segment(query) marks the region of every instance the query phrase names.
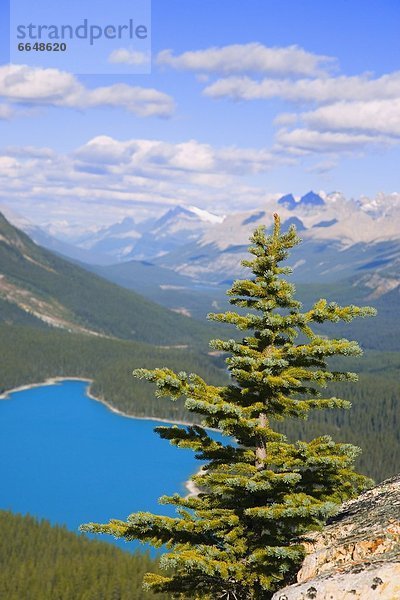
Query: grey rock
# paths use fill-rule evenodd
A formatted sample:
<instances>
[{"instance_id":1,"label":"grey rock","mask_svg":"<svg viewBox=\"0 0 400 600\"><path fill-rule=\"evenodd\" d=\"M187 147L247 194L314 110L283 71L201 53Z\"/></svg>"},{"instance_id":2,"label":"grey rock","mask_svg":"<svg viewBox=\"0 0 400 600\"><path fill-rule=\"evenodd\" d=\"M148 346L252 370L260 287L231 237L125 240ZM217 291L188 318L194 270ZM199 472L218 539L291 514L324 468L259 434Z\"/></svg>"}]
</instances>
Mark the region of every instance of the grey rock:
<instances>
[{"instance_id":1,"label":"grey rock","mask_svg":"<svg viewBox=\"0 0 400 600\"><path fill-rule=\"evenodd\" d=\"M384 600L400 600L400 475L386 481L366 492L356 499L344 504L337 515L329 520L323 531L309 535L305 543L307 555L297 577L298 583L287 587L274 594L273 600L374 600L378 598Z\"/></svg>"}]
</instances>

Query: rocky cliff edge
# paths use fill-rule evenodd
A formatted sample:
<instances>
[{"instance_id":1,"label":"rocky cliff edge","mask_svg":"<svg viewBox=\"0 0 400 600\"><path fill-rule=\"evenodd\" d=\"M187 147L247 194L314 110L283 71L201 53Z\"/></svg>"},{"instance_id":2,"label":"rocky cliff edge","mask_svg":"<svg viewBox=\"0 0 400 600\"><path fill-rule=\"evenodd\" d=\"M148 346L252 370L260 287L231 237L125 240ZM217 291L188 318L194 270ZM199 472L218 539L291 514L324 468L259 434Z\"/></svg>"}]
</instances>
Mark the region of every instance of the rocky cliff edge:
<instances>
[{"instance_id":1,"label":"rocky cliff edge","mask_svg":"<svg viewBox=\"0 0 400 600\"><path fill-rule=\"evenodd\" d=\"M272 600L400 600L400 474L367 491L356 499L342 505L339 513L329 520L323 531L309 535L305 544L307 555L297 577L298 582L275 593Z\"/></svg>"}]
</instances>

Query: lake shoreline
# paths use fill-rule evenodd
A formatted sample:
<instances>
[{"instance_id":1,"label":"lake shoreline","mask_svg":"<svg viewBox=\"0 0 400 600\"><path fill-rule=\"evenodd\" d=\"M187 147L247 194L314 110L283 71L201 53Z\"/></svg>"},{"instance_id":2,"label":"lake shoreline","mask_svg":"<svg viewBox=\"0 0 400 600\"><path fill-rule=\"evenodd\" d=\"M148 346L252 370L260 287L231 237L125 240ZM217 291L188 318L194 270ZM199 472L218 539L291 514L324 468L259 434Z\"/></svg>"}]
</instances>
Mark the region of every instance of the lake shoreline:
<instances>
[{"instance_id":1,"label":"lake shoreline","mask_svg":"<svg viewBox=\"0 0 400 600\"><path fill-rule=\"evenodd\" d=\"M30 384L26 384L4 391L0 396L0 400L8 400L11 394L36 388L53 385L57 385L66 381L80 381L88 384L85 391L87 397L104 405L109 410L119 416L132 419L151 421L165 423L173 425L177 425L190 426L194 424L182 421L176 421L163 418L138 416L128 414L116 408L104 399L94 396L91 392L90 388L93 382L93 380L89 378L77 377L69 376L71 377L51 377L42 382L37 382ZM200 492L191 478L183 483L188 492L188 496L196 495Z\"/></svg>"},{"instance_id":2,"label":"lake shoreline","mask_svg":"<svg viewBox=\"0 0 400 600\"><path fill-rule=\"evenodd\" d=\"M90 387L93 382L93 380L89 378L77 377L51 377L42 382L34 382L36 383L22 385L3 392L0 396L0 400L8 399L11 394L39 387L42 387L50 385L56 385L65 381L80 381L88 383L86 394L89 398L98 402L104 405L112 412L126 418L168 423L174 425L178 425L191 426L193 423L186 422L157 417L137 416L123 412L115 407L104 399L95 396L90 392Z\"/></svg>"}]
</instances>

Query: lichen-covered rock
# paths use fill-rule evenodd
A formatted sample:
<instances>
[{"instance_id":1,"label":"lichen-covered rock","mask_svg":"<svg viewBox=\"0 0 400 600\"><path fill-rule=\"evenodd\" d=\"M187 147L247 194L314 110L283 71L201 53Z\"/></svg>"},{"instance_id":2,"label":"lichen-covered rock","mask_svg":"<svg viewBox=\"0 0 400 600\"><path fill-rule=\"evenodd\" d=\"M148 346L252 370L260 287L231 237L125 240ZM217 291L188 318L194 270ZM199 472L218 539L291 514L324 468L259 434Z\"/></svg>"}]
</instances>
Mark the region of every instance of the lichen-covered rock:
<instances>
[{"instance_id":1,"label":"lichen-covered rock","mask_svg":"<svg viewBox=\"0 0 400 600\"><path fill-rule=\"evenodd\" d=\"M323 531L309 536L305 544L307 555L297 577L298 583L281 590L273 596L273 600L374 600L378 598L382 600L400 600L400 475L386 481L363 494L358 498L344 504L338 514L330 520Z\"/></svg>"}]
</instances>

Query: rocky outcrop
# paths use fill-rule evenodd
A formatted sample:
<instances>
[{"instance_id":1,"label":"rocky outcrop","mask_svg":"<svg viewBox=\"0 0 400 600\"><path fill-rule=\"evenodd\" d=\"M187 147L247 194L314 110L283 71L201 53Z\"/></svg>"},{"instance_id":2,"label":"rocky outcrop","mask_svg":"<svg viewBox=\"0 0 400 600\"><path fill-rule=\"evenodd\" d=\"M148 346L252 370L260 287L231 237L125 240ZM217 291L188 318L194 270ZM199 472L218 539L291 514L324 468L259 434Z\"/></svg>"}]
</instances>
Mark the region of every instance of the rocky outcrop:
<instances>
[{"instance_id":1,"label":"rocky outcrop","mask_svg":"<svg viewBox=\"0 0 400 600\"><path fill-rule=\"evenodd\" d=\"M298 583L282 589L273 596L274 600L400 600L400 474L366 492L356 499L344 504L338 514L329 520L323 531L309 535L305 544L307 555L297 577Z\"/></svg>"}]
</instances>

